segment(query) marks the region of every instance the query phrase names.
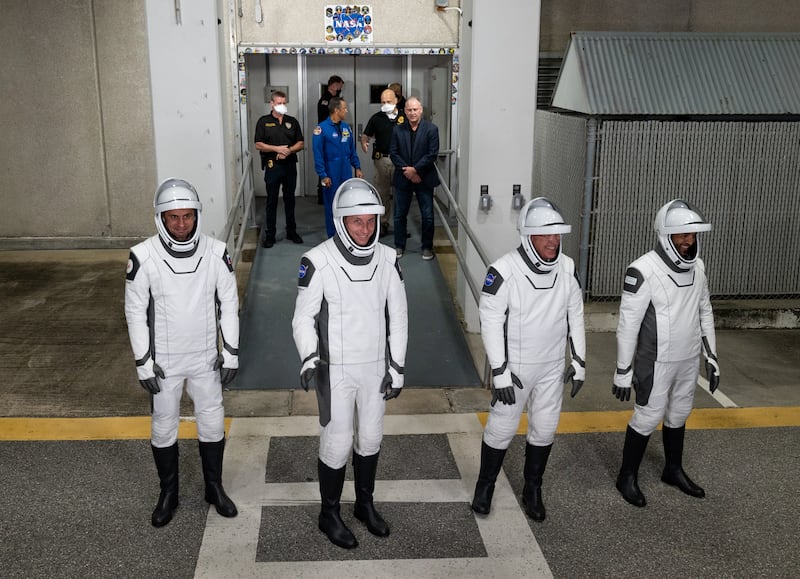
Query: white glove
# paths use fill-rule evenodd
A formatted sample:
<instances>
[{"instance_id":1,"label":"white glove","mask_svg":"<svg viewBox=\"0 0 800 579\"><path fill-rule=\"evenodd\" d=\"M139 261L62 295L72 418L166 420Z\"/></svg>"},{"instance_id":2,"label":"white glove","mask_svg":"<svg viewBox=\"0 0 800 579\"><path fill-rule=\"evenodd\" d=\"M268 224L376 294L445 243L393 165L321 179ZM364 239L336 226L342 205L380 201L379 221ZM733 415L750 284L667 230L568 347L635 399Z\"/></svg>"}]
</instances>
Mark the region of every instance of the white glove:
<instances>
[{"instance_id":1,"label":"white glove","mask_svg":"<svg viewBox=\"0 0 800 579\"><path fill-rule=\"evenodd\" d=\"M493 377L492 390L492 399L490 405L493 407L498 400L507 405L513 405L516 401L515 397L514 386L523 390L523 385L516 375L515 376L507 367L504 372Z\"/></svg>"},{"instance_id":2,"label":"white glove","mask_svg":"<svg viewBox=\"0 0 800 579\"><path fill-rule=\"evenodd\" d=\"M612 389L612 394L621 401L626 401L630 400L632 386L633 372L632 368L629 367L627 372L621 372L619 369L615 372Z\"/></svg>"},{"instance_id":3,"label":"white glove","mask_svg":"<svg viewBox=\"0 0 800 579\"><path fill-rule=\"evenodd\" d=\"M382 381L380 388L380 392L384 394L384 400L388 400L395 398L399 395L404 384L404 375L398 372L391 366L389 366L388 370Z\"/></svg>"},{"instance_id":4,"label":"white glove","mask_svg":"<svg viewBox=\"0 0 800 579\"><path fill-rule=\"evenodd\" d=\"M706 373L709 385L709 389L712 394L719 387L720 376L720 370L718 362L715 358L710 357L706 357L705 367L706 365Z\"/></svg>"},{"instance_id":5,"label":"white glove","mask_svg":"<svg viewBox=\"0 0 800 579\"><path fill-rule=\"evenodd\" d=\"M146 390L152 394L156 394L160 392L160 387L158 383L157 377L164 379L165 375L159 364L154 363L153 358L148 356L147 361L142 365L137 367L137 373L141 386Z\"/></svg>"},{"instance_id":6,"label":"white glove","mask_svg":"<svg viewBox=\"0 0 800 579\"><path fill-rule=\"evenodd\" d=\"M573 359L569 368L565 371L563 380L565 385L572 379L571 397L575 397L585 382L585 368L579 364L576 360Z\"/></svg>"}]
</instances>

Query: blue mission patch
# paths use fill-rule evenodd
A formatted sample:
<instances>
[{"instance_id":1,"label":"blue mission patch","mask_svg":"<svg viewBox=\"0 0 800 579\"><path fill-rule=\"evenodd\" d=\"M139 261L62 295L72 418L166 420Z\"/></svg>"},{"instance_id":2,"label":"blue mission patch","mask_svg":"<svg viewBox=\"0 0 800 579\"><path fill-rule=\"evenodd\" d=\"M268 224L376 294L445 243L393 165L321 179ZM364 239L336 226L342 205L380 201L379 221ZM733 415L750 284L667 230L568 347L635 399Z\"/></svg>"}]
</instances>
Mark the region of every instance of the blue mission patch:
<instances>
[{"instance_id":1,"label":"blue mission patch","mask_svg":"<svg viewBox=\"0 0 800 579\"><path fill-rule=\"evenodd\" d=\"M485 280L485 286L487 287L492 286L496 278L494 274L492 273L488 273Z\"/></svg>"},{"instance_id":2,"label":"blue mission patch","mask_svg":"<svg viewBox=\"0 0 800 579\"><path fill-rule=\"evenodd\" d=\"M299 270L299 277L300 279L304 278L307 272L308 267L304 264L301 264Z\"/></svg>"}]
</instances>

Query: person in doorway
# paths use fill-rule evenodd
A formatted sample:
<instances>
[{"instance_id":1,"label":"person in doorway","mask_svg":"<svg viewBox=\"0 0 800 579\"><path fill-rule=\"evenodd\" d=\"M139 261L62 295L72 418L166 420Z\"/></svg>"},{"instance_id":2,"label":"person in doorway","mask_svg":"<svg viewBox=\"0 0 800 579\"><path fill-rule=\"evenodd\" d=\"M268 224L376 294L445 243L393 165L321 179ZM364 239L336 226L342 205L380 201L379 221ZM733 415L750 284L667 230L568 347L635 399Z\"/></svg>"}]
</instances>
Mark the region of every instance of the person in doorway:
<instances>
[{"instance_id":1,"label":"person in doorway","mask_svg":"<svg viewBox=\"0 0 800 579\"><path fill-rule=\"evenodd\" d=\"M392 90L395 94L397 102L397 106L398 110L403 111L405 110L405 106L406 100L403 94L403 89L402 84L395 82L389 84L387 88Z\"/></svg>"},{"instance_id":2,"label":"person in doorway","mask_svg":"<svg viewBox=\"0 0 800 579\"><path fill-rule=\"evenodd\" d=\"M572 380L571 397L578 393L585 380L585 341L582 294L575 272L574 262L561 252L561 235L571 232L571 226L565 223L561 210L548 198L540 197L528 201L520 212L518 223L521 245L492 264L488 269L479 305L482 338L492 371L492 402L482 442L480 470L472 504L473 511L482 515L489 514L496 480L509 445L517 430L522 412L527 409L528 415L522 500L527 516L540 523L547 516L541 493L542 478L552 447L561 411L563 385ZM571 363L564 372L565 343L570 345Z\"/></svg>"},{"instance_id":3,"label":"person in doorway","mask_svg":"<svg viewBox=\"0 0 800 579\"><path fill-rule=\"evenodd\" d=\"M389 225L392 220L392 182L394 167L389 155L392 135L394 128L397 124L402 124L406 121L398 109L396 94L390 89L385 89L381 95L381 110L373 115L369 120L363 132L361 139L362 151L368 152L370 139L374 137L372 157L375 170L375 185L387 210L381 221L381 234L390 234Z\"/></svg>"},{"instance_id":4,"label":"person in doorway","mask_svg":"<svg viewBox=\"0 0 800 579\"><path fill-rule=\"evenodd\" d=\"M330 101L328 118L315 127L312 139L315 169L323 188L323 195L326 229L328 237L333 237L336 233L332 211L333 198L339 186L345 181L353 176L353 168L356 177L361 178L362 173L355 145L355 137L350 127L344 120L348 112L347 102L338 97L332 97Z\"/></svg>"},{"instance_id":5,"label":"person in doorway","mask_svg":"<svg viewBox=\"0 0 800 579\"><path fill-rule=\"evenodd\" d=\"M650 436L663 419L662 431L665 463L660 480L693 497L702 498L706 492L687 476L682 467L685 423L691 411L699 372L697 359L703 351L710 391L714 392L719 384L720 370L717 358L714 322L704 264L700 257L699 232L711 231L711 225L699 210L684 200L676 199L666 204L657 212L654 225L658 240L654 249L634 261L626 270L617 329L617 366L611 393L621 401L629 401L632 388L636 394L633 414L627 426L621 467L615 486L627 502L638 507L645 507L646 500L638 485L638 471Z\"/></svg>"},{"instance_id":6,"label":"person in doorway","mask_svg":"<svg viewBox=\"0 0 800 579\"><path fill-rule=\"evenodd\" d=\"M411 97L406 101L405 122L396 126L393 132L390 148L390 158L395 167L393 179L395 194L394 240L398 258L403 256L406 246L407 217L410 209L412 195L416 195L421 214L421 243L422 259L433 260L434 217L433 212L433 189L440 184L435 165L439 150L439 134L436 125L422 118L423 106L417 97Z\"/></svg>"},{"instance_id":7,"label":"person in doorway","mask_svg":"<svg viewBox=\"0 0 800 579\"><path fill-rule=\"evenodd\" d=\"M302 364L300 375L301 385L307 392L311 384L315 385L319 407L320 437L318 468L321 503L318 528L335 544L344 548L355 548L359 542L340 517L340 499L343 487L347 460L352 448L356 498L354 516L365 523L369 532L380 537L389 536L390 529L373 504L374 483L383 434L385 402L399 395L403 386L408 327L406 297L401 270L393 250L379 243L379 220L385 209L375 188L362 179L348 179L339 186L333 201L336 236L322 243L302 256L293 322L293 335Z\"/></svg>"},{"instance_id":8,"label":"person in doorway","mask_svg":"<svg viewBox=\"0 0 800 579\"><path fill-rule=\"evenodd\" d=\"M276 216L279 193L282 185L286 232L286 238L298 244L304 243L297 231L295 217L295 192L297 180L297 153L304 149L304 140L300 124L297 119L288 115L286 94L280 91L274 91L271 98L272 112L259 118L255 133L255 146L261 156L262 168L265 172L265 181L267 197L266 204L266 216L262 241L262 247L269 248L275 244L276 236Z\"/></svg>"},{"instance_id":9,"label":"person in doorway","mask_svg":"<svg viewBox=\"0 0 800 579\"><path fill-rule=\"evenodd\" d=\"M317 124L321 124L329 115L329 104L331 98L340 96L344 85L343 79L339 76L334 74L330 76L322 95L317 103ZM324 204L323 188L320 180L318 180L317 193L317 199L319 206Z\"/></svg>"},{"instance_id":10,"label":"person in doorway","mask_svg":"<svg viewBox=\"0 0 800 579\"><path fill-rule=\"evenodd\" d=\"M225 442L222 388L230 383L237 374L239 331L237 286L232 264L224 243L201 233L202 204L194 187L183 179L167 179L159 185L154 195L155 220L158 233L132 248L127 266L125 294L125 314L139 382L150 395L152 413L151 426L151 446L160 482L161 493L151 518L152 526L160 527L169 523L179 503L179 453L177 440L180 404L184 383L193 402L205 488L205 498L223 517L235 517L238 509L222 487L222 470ZM222 349L218 350L218 337L221 333Z\"/></svg>"}]
</instances>

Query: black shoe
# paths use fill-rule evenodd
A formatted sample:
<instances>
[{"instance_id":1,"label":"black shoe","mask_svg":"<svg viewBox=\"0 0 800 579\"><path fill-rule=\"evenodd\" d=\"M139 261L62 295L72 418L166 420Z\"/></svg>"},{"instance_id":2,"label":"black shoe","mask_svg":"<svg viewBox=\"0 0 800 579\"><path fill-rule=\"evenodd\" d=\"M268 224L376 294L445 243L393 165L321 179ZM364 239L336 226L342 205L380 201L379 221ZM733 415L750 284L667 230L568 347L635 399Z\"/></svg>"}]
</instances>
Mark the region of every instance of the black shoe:
<instances>
[{"instance_id":1,"label":"black shoe","mask_svg":"<svg viewBox=\"0 0 800 579\"><path fill-rule=\"evenodd\" d=\"M477 480L471 507L474 512L481 515L488 515L490 511L493 494L497 477L502 467L503 460L506 453L506 449L496 449L487 445L486 443L482 441L481 450L481 460L478 480Z\"/></svg>"},{"instance_id":2,"label":"black shoe","mask_svg":"<svg viewBox=\"0 0 800 579\"><path fill-rule=\"evenodd\" d=\"M302 244L303 240L301 236L295 232L290 232L292 233L287 233L286 239L291 241L295 243L296 244Z\"/></svg>"},{"instance_id":3,"label":"black shoe","mask_svg":"<svg viewBox=\"0 0 800 579\"><path fill-rule=\"evenodd\" d=\"M661 479L663 482L676 487L684 493L695 498L704 498L705 494L704 489L692 481L681 467L676 468L669 465L664 468Z\"/></svg>"},{"instance_id":4,"label":"black shoe","mask_svg":"<svg viewBox=\"0 0 800 579\"><path fill-rule=\"evenodd\" d=\"M218 514L224 517L236 517L238 513L236 506L226 493L222 485L222 469L224 453L225 439L212 443L199 441L199 448L205 485L205 500L209 503L214 505Z\"/></svg>"},{"instance_id":5,"label":"black shoe","mask_svg":"<svg viewBox=\"0 0 800 579\"><path fill-rule=\"evenodd\" d=\"M262 239L262 247L265 248L269 248L273 247L275 243L275 239L274 236L269 236L265 235Z\"/></svg>"},{"instance_id":6,"label":"black shoe","mask_svg":"<svg viewBox=\"0 0 800 579\"><path fill-rule=\"evenodd\" d=\"M354 506L354 515L356 519L364 523L371 534L384 538L390 534L390 529L380 514L374 507L373 497L378 458L378 454L366 457L353 452L354 479L356 499Z\"/></svg>"},{"instance_id":7,"label":"black shoe","mask_svg":"<svg viewBox=\"0 0 800 579\"><path fill-rule=\"evenodd\" d=\"M162 527L169 523L172 519L174 512L179 506L179 485L178 466L179 452L177 442L170 447L162 448L151 446L159 477L161 490L157 504L151 516L151 522L154 527Z\"/></svg>"},{"instance_id":8,"label":"black shoe","mask_svg":"<svg viewBox=\"0 0 800 579\"><path fill-rule=\"evenodd\" d=\"M643 494L639 488L636 474L629 472L621 472L616 479L616 487L626 502L634 506L642 508L646 506L646 500Z\"/></svg>"}]
</instances>

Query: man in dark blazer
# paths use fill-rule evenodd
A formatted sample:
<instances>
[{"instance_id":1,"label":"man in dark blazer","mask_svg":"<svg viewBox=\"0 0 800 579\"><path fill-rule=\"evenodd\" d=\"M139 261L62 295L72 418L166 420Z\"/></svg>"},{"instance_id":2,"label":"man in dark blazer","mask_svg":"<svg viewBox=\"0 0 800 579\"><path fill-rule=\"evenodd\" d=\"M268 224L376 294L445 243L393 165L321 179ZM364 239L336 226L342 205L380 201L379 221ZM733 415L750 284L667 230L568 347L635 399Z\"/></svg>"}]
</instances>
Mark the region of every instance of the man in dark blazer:
<instances>
[{"instance_id":1,"label":"man in dark blazer","mask_svg":"<svg viewBox=\"0 0 800 579\"><path fill-rule=\"evenodd\" d=\"M409 97L406 102L405 111L405 122L397 124L393 133L390 150L390 158L395 167L393 182L395 189L395 198L394 233L397 256L401 258L405 251L406 239L407 218L411 203L412 195L416 194L421 214L421 250L424 261L434 259L433 248L434 226L433 203L433 189L440 184L435 165L439 149L439 137L437 125L422 119L423 106L417 97Z\"/></svg>"}]
</instances>

